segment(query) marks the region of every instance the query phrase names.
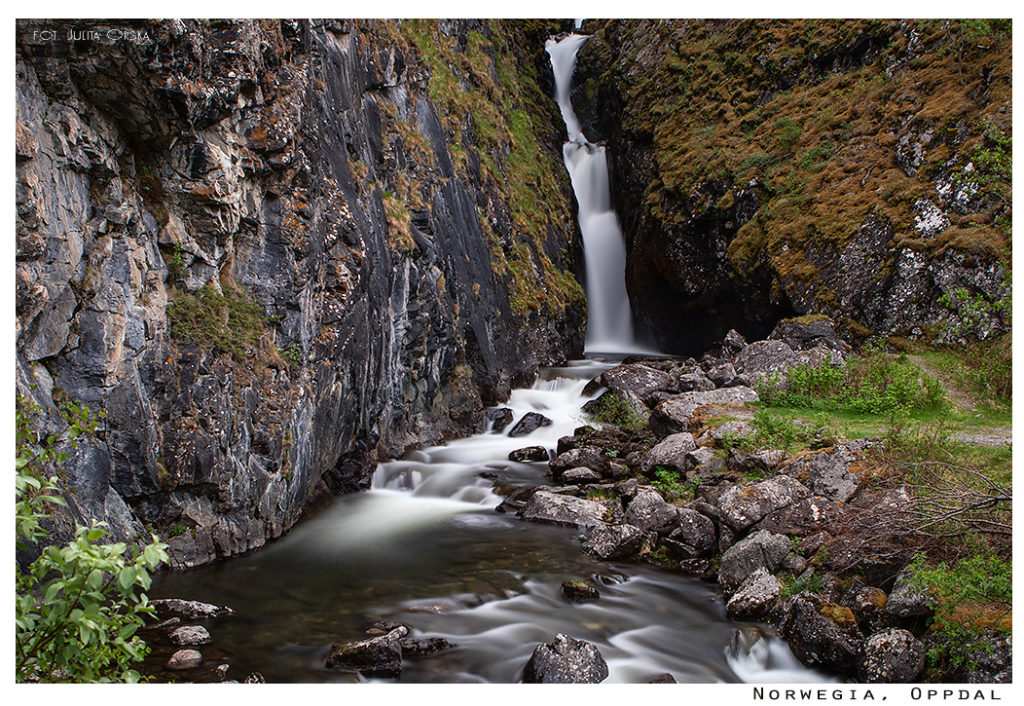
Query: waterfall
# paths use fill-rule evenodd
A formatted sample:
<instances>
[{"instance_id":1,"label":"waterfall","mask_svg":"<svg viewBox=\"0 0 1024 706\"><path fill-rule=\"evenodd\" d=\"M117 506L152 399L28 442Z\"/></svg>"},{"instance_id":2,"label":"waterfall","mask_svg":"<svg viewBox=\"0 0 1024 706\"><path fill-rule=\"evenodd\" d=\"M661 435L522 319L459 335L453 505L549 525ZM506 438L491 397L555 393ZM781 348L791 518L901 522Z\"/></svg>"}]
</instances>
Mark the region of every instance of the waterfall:
<instances>
[{"instance_id":1,"label":"waterfall","mask_svg":"<svg viewBox=\"0 0 1024 706\"><path fill-rule=\"evenodd\" d=\"M556 98L567 130L568 140L563 147L563 157L579 207L578 219L583 240L587 280L588 316L586 334L586 351L611 353L650 352L640 348L634 338L631 310L625 284L625 246L617 216L611 205L608 170L605 147L587 142L570 100L571 81L579 48L588 37L584 35L569 34L560 39L549 38L544 46L550 57L556 88Z\"/></svg>"}]
</instances>

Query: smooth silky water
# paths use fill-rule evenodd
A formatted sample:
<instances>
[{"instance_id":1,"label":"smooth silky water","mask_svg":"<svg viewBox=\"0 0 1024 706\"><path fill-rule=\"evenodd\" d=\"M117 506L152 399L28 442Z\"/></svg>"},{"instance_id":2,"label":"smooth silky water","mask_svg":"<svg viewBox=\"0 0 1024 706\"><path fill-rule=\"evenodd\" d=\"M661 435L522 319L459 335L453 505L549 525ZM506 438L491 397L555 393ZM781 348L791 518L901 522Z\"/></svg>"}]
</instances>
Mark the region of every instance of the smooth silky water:
<instances>
[{"instance_id":1,"label":"smooth silky water","mask_svg":"<svg viewBox=\"0 0 1024 706\"><path fill-rule=\"evenodd\" d=\"M274 682L358 681L364 678L324 667L332 641L362 639L366 625L381 618L411 625L414 635L442 636L457 644L456 649L429 657L405 660L401 682L516 682L537 643L550 641L559 631L595 643L610 666L609 682L643 682L668 671L680 682L819 681L827 677L801 667L783 642L767 636L758 625L728 622L717 585L639 563L603 562L581 552L578 530L521 521L495 510L501 499L495 491L547 482L546 464L508 462L508 452L529 445L553 446L583 422L584 384L612 364L587 361L543 370L533 388L514 390L508 402L517 422L527 411L539 411L554 422L518 439L490 432L415 452L377 467L371 490L342 497L279 540L250 555L183 572L162 573L155 579L151 597L182 597L232 607L236 614L209 623L214 642L202 647L206 666L174 676L178 679L201 679L215 664L230 663L229 678L240 679L255 671ZM590 578L600 587L600 601L573 605L559 595L562 580ZM147 667L161 679L171 675L159 672L172 647L158 644Z\"/></svg>"}]
</instances>

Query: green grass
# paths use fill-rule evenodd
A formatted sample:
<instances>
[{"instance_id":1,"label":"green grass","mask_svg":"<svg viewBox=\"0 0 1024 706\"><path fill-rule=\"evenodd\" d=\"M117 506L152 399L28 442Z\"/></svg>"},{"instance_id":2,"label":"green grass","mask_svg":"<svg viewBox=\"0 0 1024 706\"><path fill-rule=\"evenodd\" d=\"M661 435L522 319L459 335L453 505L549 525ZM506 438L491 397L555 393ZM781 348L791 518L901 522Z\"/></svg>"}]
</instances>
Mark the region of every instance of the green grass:
<instances>
[{"instance_id":1,"label":"green grass","mask_svg":"<svg viewBox=\"0 0 1024 706\"><path fill-rule=\"evenodd\" d=\"M226 288L222 294L208 284L196 292L179 292L167 308L167 314L171 324L171 336L180 342L197 344L202 347L230 354L236 361L241 362L251 359L260 338L267 333L266 322L262 308L248 293L241 289Z\"/></svg>"}]
</instances>

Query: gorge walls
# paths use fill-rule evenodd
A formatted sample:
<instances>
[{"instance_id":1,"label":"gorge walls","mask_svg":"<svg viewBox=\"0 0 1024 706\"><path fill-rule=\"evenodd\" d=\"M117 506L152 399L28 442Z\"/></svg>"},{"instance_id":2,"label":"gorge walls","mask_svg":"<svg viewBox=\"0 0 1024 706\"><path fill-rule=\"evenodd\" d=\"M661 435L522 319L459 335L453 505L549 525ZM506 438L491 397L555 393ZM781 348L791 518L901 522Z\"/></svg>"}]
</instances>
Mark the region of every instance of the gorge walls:
<instances>
[{"instance_id":1,"label":"gorge walls","mask_svg":"<svg viewBox=\"0 0 1024 706\"><path fill-rule=\"evenodd\" d=\"M542 40L559 25L545 22L405 21L139 21L129 24L139 41L68 42L66 36L77 24L39 20L17 24L17 387L35 431L59 436L80 405L101 416L61 472L71 520L104 519L121 540L152 528L169 541L175 564L192 565L256 548L294 524L304 511L335 494L365 486L376 460L468 431L481 422L481 409L529 380L536 367L581 353L585 299L572 271L578 254L571 196L560 158L561 122L543 73Z\"/></svg>"},{"instance_id":2,"label":"gorge walls","mask_svg":"<svg viewBox=\"0 0 1024 706\"><path fill-rule=\"evenodd\" d=\"M573 103L590 140L609 140L615 195L628 249L627 281L633 307L664 350L699 354L733 326L752 339L765 335L779 317L820 312L843 321L852 335L883 334L942 340L995 335L1009 327L1011 68L1010 34L1008 21L791 20L781 21L610 20L584 23L583 31L595 33L579 52Z\"/></svg>"}]
</instances>

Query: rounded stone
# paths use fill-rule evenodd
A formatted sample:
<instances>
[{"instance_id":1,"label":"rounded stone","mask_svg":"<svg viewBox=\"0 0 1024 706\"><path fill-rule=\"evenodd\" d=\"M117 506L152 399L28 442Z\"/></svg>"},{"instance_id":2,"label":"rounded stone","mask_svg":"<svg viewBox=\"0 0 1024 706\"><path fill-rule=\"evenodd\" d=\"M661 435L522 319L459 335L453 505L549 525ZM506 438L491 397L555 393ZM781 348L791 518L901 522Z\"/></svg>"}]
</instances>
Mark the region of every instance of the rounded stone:
<instances>
[{"instance_id":1,"label":"rounded stone","mask_svg":"<svg viewBox=\"0 0 1024 706\"><path fill-rule=\"evenodd\" d=\"M182 626L172 631L169 635L171 641L178 645L189 646L206 644L210 642L212 638L206 628L199 626Z\"/></svg>"},{"instance_id":2,"label":"rounded stone","mask_svg":"<svg viewBox=\"0 0 1024 706\"><path fill-rule=\"evenodd\" d=\"M184 670L194 668L202 664L203 659L202 655L198 650L188 649L183 649L175 652L168 661L167 667L172 670Z\"/></svg>"},{"instance_id":3,"label":"rounded stone","mask_svg":"<svg viewBox=\"0 0 1024 706\"><path fill-rule=\"evenodd\" d=\"M873 634L866 642L864 648L864 657L861 667L861 678L868 683L906 683L915 680L924 668L925 660L925 652L923 644L908 631L896 628L892 628Z\"/></svg>"}]
</instances>

